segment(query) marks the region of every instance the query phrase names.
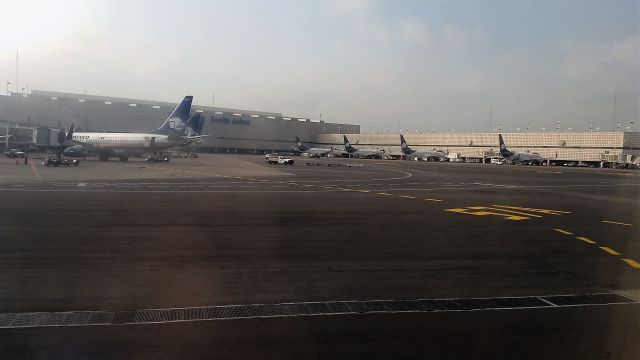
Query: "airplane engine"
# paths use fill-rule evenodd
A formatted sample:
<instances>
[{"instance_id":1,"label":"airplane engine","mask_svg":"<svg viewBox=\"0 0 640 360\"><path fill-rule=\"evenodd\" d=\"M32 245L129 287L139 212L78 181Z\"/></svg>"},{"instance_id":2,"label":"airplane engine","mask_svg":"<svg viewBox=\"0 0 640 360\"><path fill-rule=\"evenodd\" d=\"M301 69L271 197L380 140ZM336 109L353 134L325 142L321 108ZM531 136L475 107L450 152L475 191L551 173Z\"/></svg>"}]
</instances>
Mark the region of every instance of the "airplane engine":
<instances>
[{"instance_id":1,"label":"airplane engine","mask_svg":"<svg viewBox=\"0 0 640 360\"><path fill-rule=\"evenodd\" d=\"M80 145L73 145L75 146L68 147L63 151L63 155L67 157L73 157L80 158L85 157L85 155L84 148Z\"/></svg>"}]
</instances>

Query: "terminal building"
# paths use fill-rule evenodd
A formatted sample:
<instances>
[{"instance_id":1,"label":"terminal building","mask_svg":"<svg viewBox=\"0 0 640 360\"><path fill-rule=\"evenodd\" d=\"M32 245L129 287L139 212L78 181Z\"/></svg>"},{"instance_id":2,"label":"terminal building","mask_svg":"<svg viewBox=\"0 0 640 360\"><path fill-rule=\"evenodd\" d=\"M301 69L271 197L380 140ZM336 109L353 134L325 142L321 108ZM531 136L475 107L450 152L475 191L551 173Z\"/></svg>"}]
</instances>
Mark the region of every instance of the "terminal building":
<instances>
[{"instance_id":1,"label":"terminal building","mask_svg":"<svg viewBox=\"0 0 640 360\"><path fill-rule=\"evenodd\" d=\"M40 133L46 132L43 128L69 128L73 123L78 131L145 132L157 129L177 105L177 103L55 92L34 90L28 94L12 94L8 96L0 96L0 134L7 131L1 127L8 121L13 126L18 123L19 127L38 129ZM303 141L311 143L315 134L330 133L339 133L348 134L360 132L360 125L331 123L320 120L285 115L278 113L193 105L192 112L201 112L205 120L203 134L209 134L198 147L203 151L212 152L258 152L286 150L295 145L295 137L299 136ZM27 145L24 140L31 137L25 135L10 140L17 145ZM56 144L34 143L36 147ZM57 139L57 133L48 137ZM40 135L41 141L46 136Z\"/></svg>"},{"instance_id":2,"label":"terminal building","mask_svg":"<svg viewBox=\"0 0 640 360\"><path fill-rule=\"evenodd\" d=\"M4 141L0 142L0 147L43 148L59 146L60 129L66 129L73 123L79 131L146 132L158 128L178 103L34 90L28 94L12 94L8 96L0 96L0 136L8 132L12 135L6 146ZM295 137L299 136L308 145L341 149L343 144L343 135L347 135L352 145L367 149L380 149L390 156L401 156L399 134L360 134L360 125L333 123L307 118L288 116L279 113L193 105L192 112L201 112L205 120L203 134L209 134L198 147L202 152L259 153L275 151L287 151L295 145ZM509 150L521 152L534 152L551 161L617 162L638 163L640 159L640 132L530 132L502 133ZM499 154L498 133L446 133L403 133L410 147L417 150L441 150L452 160L471 161L485 160Z\"/></svg>"},{"instance_id":3,"label":"terminal building","mask_svg":"<svg viewBox=\"0 0 640 360\"><path fill-rule=\"evenodd\" d=\"M568 161L573 162L615 162L638 163L640 159L640 132L519 132L515 133L502 133L508 149L512 151L537 153L552 162ZM477 161L499 155L499 146L498 133L439 133L431 132L429 133L403 133L404 137L411 148L417 150L438 150L448 154L450 159L458 159L462 161ZM400 141L400 134L360 134L347 136L352 145L358 142L358 147L384 150L386 154L393 156L401 156ZM316 145L324 147L343 145L343 135L337 134L316 134L315 139Z\"/></svg>"}]
</instances>

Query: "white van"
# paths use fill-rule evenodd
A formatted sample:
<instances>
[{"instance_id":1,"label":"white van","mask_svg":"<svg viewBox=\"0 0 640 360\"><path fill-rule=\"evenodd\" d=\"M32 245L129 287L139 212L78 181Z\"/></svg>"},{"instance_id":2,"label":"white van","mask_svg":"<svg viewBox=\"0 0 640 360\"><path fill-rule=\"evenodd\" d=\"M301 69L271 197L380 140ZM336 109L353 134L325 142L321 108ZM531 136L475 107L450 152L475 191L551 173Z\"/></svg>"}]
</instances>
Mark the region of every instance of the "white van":
<instances>
[{"instance_id":1,"label":"white van","mask_svg":"<svg viewBox=\"0 0 640 360\"><path fill-rule=\"evenodd\" d=\"M491 159L491 164L503 165L506 161L505 159L498 157L494 157L492 158Z\"/></svg>"}]
</instances>

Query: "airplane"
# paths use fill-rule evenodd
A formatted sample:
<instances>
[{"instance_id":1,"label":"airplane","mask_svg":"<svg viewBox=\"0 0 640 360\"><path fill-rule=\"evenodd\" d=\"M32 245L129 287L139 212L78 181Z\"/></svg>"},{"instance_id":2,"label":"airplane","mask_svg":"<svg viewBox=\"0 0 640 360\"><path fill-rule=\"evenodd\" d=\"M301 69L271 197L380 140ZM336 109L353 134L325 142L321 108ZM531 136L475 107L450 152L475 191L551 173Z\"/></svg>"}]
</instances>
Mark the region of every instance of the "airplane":
<instances>
[{"instance_id":1,"label":"airplane","mask_svg":"<svg viewBox=\"0 0 640 360\"><path fill-rule=\"evenodd\" d=\"M417 159L427 160L431 160L444 161L447 155L439 151L421 151L415 150L410 148L407 143L402 134L400 134L401 145L401 149L404 155L408 157L413 157Z\"/></svg>"},{"instance_id":2,"label":"airplane","mask_svg":"<svg viewBox=\"0 0 640 360\"><path fill-rule=\"evenodd\" d=\"M507 149L501 134L499 134L499 139L500 153L502 157L509 161L513 163L520 163L537 165L541 165L545 160L538 153L520 152L512 152Z\"/></svg>"},{"instance_id":3,"label":"airplane","mask_svg":"<svg viewBox=\"0 0 640 360\"><path fill-rule=\"evenodd\" d=\"M343 135L344 141L344 147L346 152L348 153L349 157L353 156L359 158L381 158L385 150L379 151L381 150L364 150L352 147L350 143L346 136L347 135Z\"/></svg>"},{"instance_id":4,"label":"airplane","mask_svg":"<svg viewBox=\"0 0 640 360\"><path fill-rule=\"evenodd\" d=\"M310 148L302 144L302 143L298 136L296 136L296 146L291 148L291 150L298 152L299 152L304 155L305 154L312 157L319 157L327 154L333 151L333 148Z\"/></svg>"},{"instance_id":5,"label":"airplane","mask_svg":"<svg viewBox=\"0 0 640 360\"><path fill-rule=\"evenodd\" d=\"M195 130L203 128L199 116L195 117L197 123L191 130L191 135L185 135L193 96L186 96L165 121L160 128L152 132L146 133L116 133L94 132L80 132L74 133L73 124L65 137L64 145L69 147L64 149L63 155L70 157L85 157L88 152L97 152L100 161L108 161L109 157L119 157L120 161L127 161L130 155L140 155L144 153L155 152L187 144L202 137Z\"/></svg>"}]
</instances>

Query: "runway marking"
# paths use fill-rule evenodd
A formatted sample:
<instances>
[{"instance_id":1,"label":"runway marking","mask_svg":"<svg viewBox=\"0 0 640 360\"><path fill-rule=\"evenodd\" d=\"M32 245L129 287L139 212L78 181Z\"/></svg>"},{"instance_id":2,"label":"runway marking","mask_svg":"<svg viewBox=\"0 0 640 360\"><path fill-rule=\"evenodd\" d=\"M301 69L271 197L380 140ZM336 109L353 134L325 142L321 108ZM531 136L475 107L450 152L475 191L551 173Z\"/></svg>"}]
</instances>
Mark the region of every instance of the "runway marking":
<instances>
[{"instance_id":1,"label":"runway marking","mask_svg":"<svg viewBox=\"0 0 640 360\"><path fill-rule=\"evenodd\" d=\"M423 199L426 201L438 202L442 202L443 200L440 199L428 198Z\"/></svg>"},{"instance_id":2,"label":"runway marking","mask_svg":"<svg viewBox=\"0 0 640 360\"><path fill-rule=\"evenodd\" d=\"M368 193L371 191L367 190L358 189L354 190L360 192L364 193Z\"/></svg>"},{"instance_id":3,"label":"runway marking","mask_svg":"<svg viewBox=\"0 0 640 360\"><path fill-rule=\"evenodd\" d=\"M541 214L559 215L563 213L570 213L557 210L537 209L524 207L500 205L485 206L481 205L471 206L463 208L457 208L445 209L445 211L464 214L480 216L493 215L502 217L506 220L511 220L515 221L528 220L532 218L539 218L543 217Z\"/></svg>"},{"instance_id":4,"label":"runway marking","mask_svg":"<svg viewBox=\"0 0 640 360\"><path fill-rule=\"evenodd\" d=\"M380 192L376 194L386 196L392 196L392 194L388 193Z\"/></svg>"},{"instance_id":5,"label":"runway marking","mask_svg":"<svg viewBox=\"0 0 640 360\"><path fill-rule=\"evenodd\" d=\"M85 182L80 182L79 184L78 182L76 186L81 187L87 186L87 183Z\"/></svg>"},{"instance_id":6,"label":"runway marking","mask_svg":"<svg viewBox=\"0 0 640 360\"><path fill-rule=\"evenodd\" d=\"M400 195L400 197L405 198L412 199L416 199L416 197L414 196L404 195Z\"/></svg>"},{"instance_id":7,"label":"runway marking","mask_svg":"<svg viewBox=\"0 0 640 360\"><path fill-rule=\"evenodd\" d=\"M493 211L489 211L481 210L479 209L487 209L486 207L478 206L463 208L455 208L445 209L445 211L464 214L480 216L493 215L500 216L504 218L504 219L516 221L525 220L529 219L529 217L519 216L511 214L507 214Z\"/></svg>"},{"instance_id":8,"label":"runway marking","mask_svg":"<svg viewBox=\"0 0 640 360\"><path fill-rule=\"evenodd\" d=\"M632 259L630 259L624 258L626 259L621 259L630 266L636 269L640 269L640 263L637 262Z\"/></svg>"},{"instance_id":9,"label":"runway marking","mask_svg":"<svg viewBox=\"0 0 640 360\"><path fill-rule=\"evenodd\" d=\"M500 211L510 213L512 213L525 216L536 217L543 217L540 215L534 214L517 211L504 209L492 207L486 207L487 209Z\"/></svg>"},{"instance_id":10,"label":"runway marking","mask_svg":"<svg viewBox=\"0 0 640 360\"><path fill-rule=\"evenodd\" d=\"M409 313L451 312L472 311L498 311L571 307L628 305L640 303L637 299L613 292L605 293L528 296L431 299L410 299L350 300L256 304L220 305L193 307L128 310L101 310L49 312L32 312L0 313L0 329L97 326L140 325L201 321L232 320L310 316L325 316Z\"/></svg>"},{"instance_id":11,"label":"runway marking","mask_svg":"<svg viewBox=\"0 0 640 360\"><path fill-rule=\"evenodd\" d=\"M554 174L561 174L564 172L558 171L536 171L539 173Z\"/></svg>"},{"instance_id":12,"label":"runway marking","mask_svg":"<svg viewBox=\"0 0 640 360\"><path fill-rule=\"evenodd\" d=\"M568 231L556 228L553 229L553 230L560 233L568 235L572 235L574 234Z\"/></svg>"},{"instance_id":13,"label":"runway marking","mask_svg":"<svg viewBox=\"0 0 640 360\"><path fill-rule=\"evenodd\" d=\"M20 189L0 188L0 191L15 192L67 192L90 193L145 193L149 194L158 193L182 193L180 194L189 193L319 193L324 191L312 190L200 190L202 189L194 190L147 190L136 190L124 188L118 189L117 188L111 189L77 189L73 190L69 189ZM148 188L159 187L167 188L169 186L148 186ZM222 188L226 186L218 186ZM249 186L255 188L255 186Z\"/></svg>"},{"instance_id":14,"label":"runway marking","mask_svg":"<svg viewBox=\"0 0 640 360\"><path fill-rule=\"evenodd\" d=\"M497 207L510 209L521 210L540 213L554 215L569 214L572 212L556 210L542 209L533 208L521 207L512 206L498 205L491 205Z\"/></svg>"},{"instance_id":15,"label":"runway marking","mask_svg":"<svg viewBox=\"0 0 640 360\"><path fill-rule=\"evenodd\" d=\"M584 242L591 244L596 244L596 242L590 239L586 238L586 237L579 236L577 237L576 238Z\"/></svg>"},{"instance_id":16,"label":"runway marking","mask_svg":"<svg viewBox=\"0 0 640 360\"><path fill-rule=\"evenodd\" d=\"M618 225L627 226L633 226L633 224L619 222L613 221L603 220L602 223L606 223Z\"/></svg>"},{"instance_id":17,"label":"runway marking","mask_svg":"<svg viewBox=\"0 0 640 360\"><path fill-rule=\"evenodd\" d=\"M621 255L620 253L608 247L601 246L599 248L608 253L612 255Z\"/></svg>"}]
</instances>

